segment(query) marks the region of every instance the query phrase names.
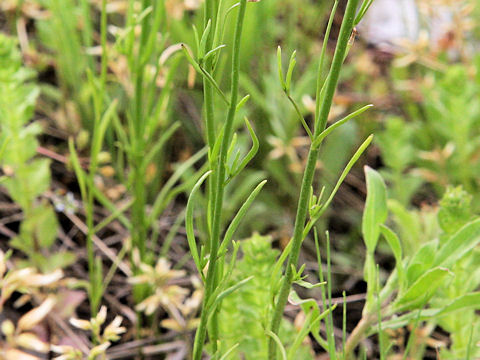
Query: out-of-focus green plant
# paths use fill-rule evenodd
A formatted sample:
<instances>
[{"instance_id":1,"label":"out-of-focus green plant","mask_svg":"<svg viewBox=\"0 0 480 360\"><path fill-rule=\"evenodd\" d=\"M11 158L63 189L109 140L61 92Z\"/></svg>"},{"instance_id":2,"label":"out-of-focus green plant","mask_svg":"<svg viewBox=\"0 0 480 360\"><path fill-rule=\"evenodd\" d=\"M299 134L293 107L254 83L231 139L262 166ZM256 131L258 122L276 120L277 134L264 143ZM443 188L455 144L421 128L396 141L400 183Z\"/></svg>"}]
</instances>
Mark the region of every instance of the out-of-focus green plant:
<instances>
[{"instance_id":1,"label":"out-of-focus green plant","mask_svg":"<svg viewBox=\"0 0 480 360\"><path fill-rule=\"evenodd\" d=\"M73 262L75 258L71 253L61 252L53 254L48 251L56 240L58 224L55 213L51 205L46 201L41 199L41 195L50 188L50 160L35 157L38 144L37 137L42 131L40 124L36 122L31 123L36 99L39 93L38 87L31 81L35 74L30 70L22 66L22 59L15 39L0 34L0 159L4 175L1 179L1 183L7 190L9 195L20 207L23 213L23 218L18 236L11 240L10 244L28 255L29 261L42 270L46 271L65 266Z\"/></svg>"},{"instance_id":2,"label":"out-of-focus green plant","mask_svg":"<svg viewBox=\"0 0 480 360\"><path fill-rule=\"evenodd\" d=\"M90 59L99 65L99 71L87 69L88 99L93 109L90 145L90 165L88 171L82 169L77 152L81 150L80 141L70 141L70 152L86 209L87 237L87 249L91 281L90 288L93 315L97 311L103 290L100 259L96 259L92 241L94 235L111 221L118 218L131 233L132 247L138 249L140 263L152 265L155 261L155 246L159 231L156 221L168 205L177 195L191 188L200 175L189 169L205 155L205 150L201 150L182 163L174 166L172 175L165 181L163 176L167 170L164 151L169 140L179 128L179 123L171 123L169 101L173 87L172 82L180 60L175 54L181 49L179 45L167 46L167 35L165 31L165 3L144 1L140 4L129 0L126 12L126 24L114 32L114 41L110 42L108 31L109 14L106 1L102 1L100 11L100 35L99 46L101 50L100 60ZM103 147L112 143L113 138L116 146L112 148L115 173L133 198L130 204L120 209L96 187L95 179L100 171L100 161ZM98 224L94 224L93 201L98 201L113 213L109 218ZM137 284L134 288L135 301L142 302L149 294L147 285ZM83 16L98 9L87 1L82 1ZM122 76L111 82L108 75L109 69L122 72ZM138 264L131 257L131 265L135 276L139 273ZM85 44L93 43L92 39L84 39ZM126 68L119 71L119 63ZM125 243L122 251L124 255L126 247ZM129 216L124 215L130 209Z\"/></svg>"},{"instance_id":3,"label":"out-of-focus green plant","mask_svg":"<svg viewBox=\"0 0 480 360\"><path fill-rule=\"evenodd\" d=\"M370 105L365 106L341 119L327 128L328 117L331 110L335 91L337 87L343 63L353 43L354 28L360 21L371 4L369 0L362 1L360 6L358 0L349 0L345 10L335 51L328 72L324 70L326 49L334 16L338 5L338 1L334 2L328 25L326 30L316 78L316 90L314 118L312 131L300 112L295 101L290 95L293 71L296 64L295 51L291 56L287 71L285 76L282 67L281 51L278 47L278 65L279 79L286 97L298 113L300 122L308 135L310 141L307 159L303 174L298 201L294 228L292 237L285 253L289 255L280 283L272 284L275 301L269 331L270 337L268 358L272 360L277 359L278 331L283 315L283 311L291 290L292 284L302 278L303 268L297 269L300 250L303 242L316 223L325 212L346 176L355 163L372 140L372 136L368 137L349 161L326 200L323 198L325 187L316 195L313 189L313 182L318 158L323 141L332 132L356 116L368 109ZM328 340L329 347L328 351L330 356L335 360L336 356L335 344L330 334Z\"/></svg>"},{"instance_id":4,"label":"out-of-focus green plant","mask_svg":"<svg viewBox=\"0 0 480 360\"><path fill-rule=\"evenodd\" d=\"M412 197L418 189L422 182L420 176L411 173L410 168L413 164L416 157L416 150L411 140L415 133L415 126L405 122L401 117L390 117L385 120L385 130L377 136L376 142L380 147L382 154L382 159L386 166L381 172L385 179L390 185L389 189L392 198L404 205L408 205Z\"/></svg>"},{"instance_id":5,"label":"out-of-focus green plant","mask_svg":"<svg viewBox=\"0 0 480 360\"><path fill-rule=\"evenodd\" d=\"M59 98L64 114L64 119L60 119L58 125L67 129L71 132L77 132L84 128L89 132L93 129L94 115L90 102L93 91L87 78L87 70L94 71L94 58L87 53L93 51L93 31L91 7L87 0L83 0L79 2L71 0L38 0L39 5L43 6L49 13L48 17L36 22L40 41L45 46L55 55L55 69L60 90ZM51 87L49 93L57 93L57 88Z\"/></svg>"},{"instance_id":6,"label":"out-of-focus green plant","mask_svg":"<svg viewBox=\"0 0 480 360\"><path fill-rule=\"evenodd\" d=\"M450 347L441 350L442 358L454 359L463 358L472 359L478 357L478 346L480 320L474 311L480 307L480 300L478 268L475 264L479 256L477 246L480 242L480 218L474 215L470 209L470 196L460 188L449 188L440 203L436 236L428 237L429 233L418 232L416 248L405 251L406 245L393 230L384 225L388 214L386 187L379 173L367 167L366 171L368 195L363 218L363 235L367 250L365 266L365 279L368 285L367 298L362 318L346 342L345 355L350 359L354 354L354 349L365 337L379 333L381 339L388 339L384 331L409 325L414 328L408 341L404 345L404 357L411 356L416 359L423 358L427 345L427 341L434 329L439 326L449 333L452 343ZM378 242L382 237L386 240L395 258L395 270L381 286L374 258ZM380 343L382 359L392 350L389 345ZM419 219L417 229L421 228Z\"/></svg>"},{"instance_id":7,"label":"out-of-focus green plant","mask_svg":"<svg viewBox=\"0 0 480 360\"><path fill-rule=\"evenodd\" d=\"M232 349L228 358L235 359L259 359L266 358L268 354L268 337L265 333L272 306L269 289L272 281L279 281L280 273L275 273L272 280L272 271L280 251L271 248L271 238L254 234L251 238L240 241L240 247L243 257L238 260L231 276L230 284L233 285L250 276L254 276L252 280L225 299L219 317L222 353L226 354L228 350ZM285 319L282 323L279 337L288 353L298 333L294 329L292 324ZM313 359L309 347L301 344L308 332L300 340L297 350L293 350L290 359Z\"/></svg>"},{"instance_id":8,"label":"out-of-focus green plant","mask_svg":"<svg viewBox=\"0 0 480 360\"><path fill-rule=\"evenodd\" d=\"M480 188L478 180L480 173L480 167L477 154L480 150L480 106L476 100L480 95L480 80L473 75L480 68L473 63L471 66L461 65L452 65L443 71L434 72L428 69L420 86L422 102L418 104L419 111L411 112L409 121L399 117L386 118L385 128L378 138L378 142L386 167L383 174L391 186L392 197L407 206L422 183L430 183L439 195L448 184L461 185L476 198Z\"/></svg>"},{"instance_id":9,"label":"out-of-focus green plant","mask_svg":"<svg viewBox=\"0 0 480 360\"><path fill-rule=\"evenodd\" d=\"M458 65L451 65L445 73L431 74L422 90L423 97L422 106L425 112L425 118L422 126L418 128L418 148L421 152L418 161L418 166L427 170L427 179L433 182L439 188L448 184L461 185L469 192L473 194L477 194L480 187L478 180L480 172L480 166L477 160L477 155L480 148L480 105L476 100L480 95L480 83L473 78L466 66Z\"/></svg>"}]
</instances>

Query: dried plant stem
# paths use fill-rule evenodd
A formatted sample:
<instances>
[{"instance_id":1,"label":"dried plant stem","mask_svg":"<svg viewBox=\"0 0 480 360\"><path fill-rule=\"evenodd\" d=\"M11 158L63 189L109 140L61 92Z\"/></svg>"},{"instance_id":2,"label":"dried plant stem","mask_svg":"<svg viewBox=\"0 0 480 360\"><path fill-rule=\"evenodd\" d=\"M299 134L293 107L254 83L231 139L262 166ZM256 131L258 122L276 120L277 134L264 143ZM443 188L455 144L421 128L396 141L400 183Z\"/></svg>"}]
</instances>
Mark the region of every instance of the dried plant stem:
<instances>
[{"instance_id":1,"label":"dried plant stem","mask_svg":"<svg viewBox=\"0 0 480 360\"><path fill-rule=\"evenodd\" d=\"M364 316L356 326L352 333L349 336L346 342L344 353L347 360L351 358L355 349L360 342L364 339L366 333L376 318L375 316Z\"/></svg>"}]
</instances>

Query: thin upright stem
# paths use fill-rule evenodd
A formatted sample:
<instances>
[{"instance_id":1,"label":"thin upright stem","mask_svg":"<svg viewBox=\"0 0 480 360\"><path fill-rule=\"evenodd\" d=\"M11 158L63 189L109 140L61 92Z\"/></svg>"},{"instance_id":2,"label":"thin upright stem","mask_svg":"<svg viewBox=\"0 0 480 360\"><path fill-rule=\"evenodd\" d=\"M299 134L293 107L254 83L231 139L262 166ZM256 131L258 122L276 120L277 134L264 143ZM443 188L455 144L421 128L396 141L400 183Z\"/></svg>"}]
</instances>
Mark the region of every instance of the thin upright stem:
<instances>
[{"instance_id":1,"label":"thin upright stem","mask_svg":"<svg viewBox=\"0 0 480 360\"><path fill-rule=\"evenodd\" d=\"M94 177L96 173L98 163L97 157L98 153L93 153L91 161L87 180L89 185L88 188L86 212L87 237L86 241L88 265L90 284L90 292L89 292L91 312L92 316L96 316L100 298L100 289L101 285L97 281L98 278L97 273L101 269L97 269L95 259L93 243L93 236L95 235L94 224L94 194L93 190L94 184ZM101 45L102 49L100 78L99 95L93 98L95 117L93 129L93 139L97 136L104 106L103 95L105 92L108 55L107 52L107 23L106 0L102 0L101 27Z\"/></svg>"},{"instance_id":2,"label":"thin upright stem","mask_svg":"<svg viewBox=\"0 0 480 360\"><path fill-rule=\"evenodd\" d=\"M293 236L292 241L292 249L286 267L280 290L275 306L270 329L273 333L278 334L281 321L293 280L293 269L297 264L303 236L302 236L307 214L310 194L310 189L312 185L319 149L311 146L309 152L306 167L304 172L298 204ZM334 94L338 81L342 64L344 60L353 26L358 0L349 0L347 5L330 71L328 77L319 113L317 114L318 122L315 127L314 132L314 139L325 129ZM272 337L269 341L269 359L272 360L276 359L276 347L274 339Z\"/></svg>"},{"instance_id":3,"label":"thin upright stem","mask_svg":"<svg viewBox=\"0 0 480 360\"><path fill-rule=\"evenodd\" d=\"M204 76L203 81L204 90L205 118L207 141L208 146L211 152L214 148L216 136L215 134L214 97L214 87ZM217 13L218 5L215 0L206 0L204 14L204 27L211 21L211 29L215 28L217 20ZM207 179L208 191L208 211L210 212L208 217L209 221L213 219L215 210L214 205L216 202L216 179L214 175L213 177ZM213 351L217 351L216 339L218 336L218 320L215 315L211 320L210 336L212 339ZM213 57L208 57L205 62L205 68L208 73L212 74L214 69L213 62ZM212 224L208 223L207 228L210 230L209 235L209 242L206 249L210 252L215 238L212 235ZM206 49L213 49L213 33L211 30L207 38L206 45ZM216 173L216 166L212 158L210 159L211 154L209 154L209 162L213 165L211 170Z\"/></svg>"},{"instance_id":4,"label":"thin upright stem","mask_svg":"<svg viewBox=\"0 0 480 360\"><path fill-rule=\"evenodd\" d=\"M213 148L215 141L215 133L214 110L214 91L213 87L205 77L203 80L204 93L205 115L207 142L210 149ZM212 0L206 0L204 14L204 25L205 27L210 20L212 22L211 27L214 28L216 23L216 13L215 2ZM213 57L206 58L205 65L204 65L207 72L211 73L213 66ZM211 31L207 38L206 45L207 49L211 49L213 45L213 35Z\"/></svg>"},{"instance_id":5,"label":"thin upright stem","mask_svg":"<svg viewBox=\"0 0 480 360\"><path fill-rule=\"evenodd\" d=\"M240 45L247 0L241 0L239 8L235 30L234 39L232 61L231 84L231 91L230 104L224 128L220 151L216 165L216 173L214 187L215 199L214 203L211 236L209 264L207 274L205 288L205 294L203 302L200 323L197 331L194 345L193 360L200 360L201 358L207 330L207 326L210 310L206 307L217 286L217 266L218 250L220 243L220 233L223 201L225 186L227 154L232 136L233 126L238 98L239 77L240 65ZM211 340L213 344L217 343L214 337Z\"/></svg>"}]
</instances>

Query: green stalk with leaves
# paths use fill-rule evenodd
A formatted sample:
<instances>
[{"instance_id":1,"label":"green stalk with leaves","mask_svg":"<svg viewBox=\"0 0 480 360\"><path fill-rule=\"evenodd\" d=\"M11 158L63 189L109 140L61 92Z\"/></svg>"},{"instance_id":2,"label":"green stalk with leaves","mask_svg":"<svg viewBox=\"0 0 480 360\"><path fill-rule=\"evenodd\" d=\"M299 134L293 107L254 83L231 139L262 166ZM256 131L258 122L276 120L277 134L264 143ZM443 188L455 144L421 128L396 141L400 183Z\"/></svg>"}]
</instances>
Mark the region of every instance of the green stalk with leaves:
<instances>
[{"instance_id":1,"label":"green stalk with leaves","mask_svg":"<svg viewBox=\"0 0 480 360\"><path fill-rule=\"evenodd\" d=\"M210 170L198 181L191 194L187 205L186 216L187 235L191 252L205 285L205 291L200 322L194 342L193 356L195 360L201 359L206 338L208 332L211 353L218 357L218 316L222 299L227 295L250 280L250 277L228 288L229 280L235 262L236 250L225 273L225 255L234 233L255 198L265 183L264 180L253 190L230 223L222 239L222 218L224 211L225 190L228 183L242 171L258 150L258 141L249 122L244 120L253 142L253 146L243 159L239 158L239 152L234 153L237 138L233 135L235 115L249 97L239 100L240 45L247 1L243 0L238 4L224 11L221 1L218 5L208 0L205 7L205 28L201 38L196 35L198 55L196 60L184 44L183 49L187 59L196 71L203 77L204 83L205 116ZM234 31L232 51L232 66L229 98L222 92L214 77L219 54L224 45L219 45L223 38L225 22L220 23L221 16L226 16L236 7L238 11ZM207 216L208 238L199 255L193 229L193 205L200 186L208 178L208 205ZM214 114L214 94L220 95L228 107L226 119L220 130L215 129ZM205 277L204 270L208 263L208 269Z\"/></svg>"},{"instance_id":2,"label":"green stalk with leaves","mask_svg":"<svg viewBox=\"0 0 480 360\"><path fill-rule=\"evenodd\" d=\"M321 136L325 129L342 65L349 49L353 28L360 20L364 13L363 9L368 6L369 1L364 2L358 15L356 13L359 0L349 0L347 5L331 67L324 83L322 85L323 60L325 55L326 43L328 39L328 28L322 51L317 80L317 93L314 129L311 136L311 144L302 182L298 204L293 236L291 240L291 248L284 275L276 301L270 328L270 332L274 334L278 333L283 313L294 279L301 245L304 238L304 230L312 194L311 189L322 138ZM276 360L276 348L275 337L271 336L269 344L269 359ZM287 79L283 82L283 75L280 69L282 84L287 96L289 92L289 87L292 70L290 65L287 74ZM328 202L321 207L326 208ZM336 8L337 2L333 7ZM290 64L294 63L291 59Z\"/></svg>"},{"instance_id":3,"label":"green stalk with leaves","mask_svg":"<svg viewBox=\"0 0 480 360\"><path fill-rule=\"evenodd\" d=\"M5 187L7 193L19 206L22 212L22 220L18 234L10 240L9 245L23 252L29 259L22 261L24 266L35 267L45 273L68 265L74 261L75 257L72 253L64 251L51 252L51 247L57 238L58 223L53 207L42 196L48 189L51 183L50 162L47 158L37 158L38 136L43 131L38 121L31 122L34 112L35 104L40 91L34 80L36 73L28 68L23 66L21 54L16 40L0 33L0 164L4 173L0 177L0 184Z\"/></svg>"},{"instance_id":4,"label":"green stalk with leaves","mask_svg":"<svg viewBox=\"0 0 480 360\"><path fill-rule=\"evenodd\" d=\"M106 81L108 56L107 47L107 29L106 0L102 0L102 5L101 28L101 45L102 51L100 73L98 77L95 77L90 70L87 71L89 83L92 90L92 98L94 113L90 158L90 165L87 173L83 173L72 139L69 142L69 146L72 157L72 162L80 185L81 195L85 205L87 231L86 238L87 257L89 274L89 287L88 291L92 316L96 316L99 308L103 290L103 272L101 258L95 258L93 239L95 235L94 214L95 187L94 178L97 173L98 167L98 159L109 123L116 109L117 101L112 101L105 110Z\"/></svg>"},{"instance_id":5,"label":"green stalk with leaves","mask_svg":"<svg viewBox=\"0 0 480 360\"><path fill-rule=\"evenodd\" d=\"M231 91L230 102L227 116L221 137L221 143L220 150L214 172L215 179L214 184L214 200L210 247L209 262L206 280L205 296L202 308L200 324L196 335L194 347L194 359L197 360L201 359L203 345L205 338L209 312L207 306L217 286L217 276L219 275L217 267L218 251L220 244L221 219L223 200L225 188L227 157L233 130L233 123L236 111L238 96L238 88L240 60L240 43L243 23L246 7L247 0L241 0L238 12L234 38L233 51L231 81ZM218 324L212 324L214 334L218 329ZM215 335L211 340L215 351L216 343Z\"/></svg>"}]
</instances>

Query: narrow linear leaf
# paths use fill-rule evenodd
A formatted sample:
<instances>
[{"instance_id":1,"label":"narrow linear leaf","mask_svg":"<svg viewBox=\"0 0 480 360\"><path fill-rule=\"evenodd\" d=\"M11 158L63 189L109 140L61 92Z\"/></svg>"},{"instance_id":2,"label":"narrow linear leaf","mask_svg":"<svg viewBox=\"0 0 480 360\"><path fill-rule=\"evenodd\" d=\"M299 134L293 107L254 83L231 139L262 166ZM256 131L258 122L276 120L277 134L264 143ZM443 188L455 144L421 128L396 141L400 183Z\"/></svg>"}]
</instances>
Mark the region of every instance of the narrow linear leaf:
<instances>
[{"instance_id":1,"label":"narrow linear leaf","mask_svg":"<svg viewBox=\"0 0 480 360\"><path fill-rule=\"evenodd\" d=\"M313 284L303 280L298 280L294 281L294 283L300 286L308 289L312 289L320 287L326 285L326 282L322 282Z\"/></svg>"},{"instance_id":2,"label":"narrow linear leaf","mask_svg":"<svg viewBox=\"0 0 480 360\"><path fill-rule=\"evenodd\" d=\"M360 115L361 114L372 107L373 107L373 104L369 104L357 110L338 121L333 124L323 131L314 141L311 147L318 148L326 137L332 132L355 117Z\"/></svg>"},{"instance_id":3,"label":"narrow linear leaf","mask_svg":"<svg viewBox=\"0 0 480 360\"><path fill-rule=\"evenodd\" d=\"M107 217L96 225L94 228L93 233L97 233L106 226L110 224L113 221L120 217L127 210L133 205L133 200L131 200L122 206L122 207L118 208Z\"/></svg>"},{"instance_id":4,"label":"narrow linear leaf","mask_svg":"<svg viewBox=\"0 0 480 360\"><path fill-rule=\"evenodd\" d=\"M109 106L102 117L99 125L97 130L94 134L92 145L91 154L91 162L90 171L95 171L99 152L100 152L103 141L108 125L114 114L118 103L115 99Z\"/></svg>"},{"instance_id":5,"label":"narrow linear leaf","mask_svg":"<svg viewBox=\"0 0 480 360\"><path fill-rule=\"evenodd\" d=\"M81 167L77 152L76 151L73 138L70 137L68 141L69 150L73 168L79 185L82 198L83 199L85 200L87 195L86 188L86 175L82 168Z\"/></svg>"},{"instance_id":6,"label":"narrow linear leaf","mask_svg":"<svg viewBox=\"0 0 480 360\"><path fill-rule=\"evenodd\" d=\"M230 178L230 180L241 172L248 164L251 161L258 151L259 147L259 141L250 123L246 117L245 118L245 123L246 125L252 140L252 147L249 151L245 157L241 162L235 169L232 174Z\"/></svg>"},{"instance_id":7,"label":"narrow linear leaf","mask_svg":"<svg viewBox=\"0 0 480 360\"><path fill-rule=\"evenodd\" d=\"M143 160L142 167L145 169L153 160L156 154L163 148L165 144L180 126L180 122L174 122L162 135L161 137L155 144L152 148L146 155Z\"/></svg>"},{"instance_id":8,"label":"narrow linear leaf","mask_svg":"<svg viewBox=\"0 0 480 360\"><path fill-rule=\"evenodd\" d=\"M293 106L299 118L301 123L308 135L311 141L313 141L313 135L298 105L294 99L289 95L288 91L285 90L285 92L287 96L288 99Z\"/></svg>"},{"instance_id":9,"label":"narrow linear leaf","mask_svg":"<svg viewBox=\"0 0 480 360\"><path fill-rule=\"evenodd\" d=\"M283 71L282 66L283 68L282 61L282 55L281 48L279 45L277 48L277 64L279 81L280 81L283 90L285 90L286 89Z\"/></svg>"},{"instance_id":10,"label":"narrow linear leaf","mask_svg":"<svg viewBox=\"0 0 480 360\"><path fill-rule=\"evenodd\" d=\"M185 223L186 227L187 239L192 256L196 265L197 269L203 278L203 270L201 264L200 258L198 252L197 245L194 232L193 217L193 213L195 201L196 194L200 187L208 176L213 172L210 170L203 175L197 182L194 186L192 190L187 203Z\"/></svg>"},{"instance_id":11,"label":"narrow linear leaf","mask_svg":"<svg viewBox=\"0 0 480 360\"><path fill-rule=\"evenodd\" d=\"M242 98L238 103L236 109L237 114L242 107L243 109L243 107L250 98L250 94L248 94Z\"/></svg>"},{"instance_id":12,"label":"narrow linear leaf","mask_svg":"<svg viewBox=\"0 0 480 360\"><path fill-rule=\"evenodd\" d=\"M286 77L285 84L285 89L288 94L290 91L291 80L296 63L296 49L292 54L290 59Z\"/></svg>"},{"instance_id":13,"label":"narrow linear leaf","mask_svg":"<svg viewBox=\"0 0 480 360\"><path fill-rule=\"evenodd\" d=\"M152 207L152 210L148 219L148 225L155 221L170 200L169 194L175 191L175 189L172 189L177 182L188 169L190 168L198 161L207 153L207 149L203 148L180 165L171 176L165 184L155 200Z\"/></svg>"},{"instance_id":14,"label":"narrow linear leaf","mask_svg":"<svg viewBox=\"0 0 480 360\"><path fill-rule=\"evenodd\" d=\"M199 47L198 52L199 50L199 58L202 58L205 53L206 47L206 43L210 33L212 21L209 19L200 40Z\"/></svg>"},{"instance_id":15,"label":"narrow linear leaf","mask_svg":"<svg viewBox=\"0 0 480 360\"><path fill-rule=\"evenodd\" d=\"M221 302L224 298L231 294L235 291L242 287L254 278L254 276L250 276L240 281L234 285L218 293L218 296L212 296L211 302L208 307L209 311L210 312L214 312L213 311Z\"/></svg>"},{"instance_id":16,"label":"narrow linear leaf","mask_svg":"<svg viewBox=\"0 0 480 360\"><path fill-rule=\"evenodd\" d=\"M226 251L227 247L230 243L232 239L234 234L243 218L244 218L248 210L255 199L265 184L266 184L267 180L264 180L258 184L255 188L241 207L238 212L233 219L228 228L225 234L224 239L219 249L219 253Z\"/></svg>"},{"instance_id":17,"label":"narrow linear leaf","mask_svg":"<svg viewBox=\"0 0 480 360\"><path fill-rule=\"evenodd\" d=\"M272 338L275 342L280 351L282 358L282 360L287 360L287 356L286 351L279 337L274 333L270 330L266 330L266 334Z\"/></svg>"},{"instance_id":18,"label":"narrow linear leaf","mask_svg":"<svg viewBox=\"0 0 480 360\"><path fill-rule=\"evenodd\" d=\"M361 145L357 150L345 167L329 197L323 205L318 207L313 213L310 220L305 227L303 234L303 238L305 238L323 213L327 210L334 197L341 185L353 166L358 160L363 153L370 144L373 139L373 135L370 135ZM319 200L323 197L324 187L319 196Z\"/></svg>"},{"instance_id":19,"label":"narrow linear leaf","mask_svg":"<svg viewBox=\"0 0 480 360\"><path fill-rule=\"evenodd\" d=\"M296 357L296 352L303 342L308 335L313 324L313 320L318 321L317 319L312 319L312 315L313 315L312 311L310 311L307 316L306 316L302 327L295 337L295 338L292 344L289 348L288 352L287 357L288 360L294 360Z\"/></svg>"},{"instance_id":20,"label":"narrow linear leaf","mask_svg":"<svg viewBox=\"0 0 480 360\"><path fill-rule=\"evenodd\" d=\"M184 53L188 61L198 73L207 79L219 94L226 104L229 105L229 103L228 99L212 76L196 62L192 55L187 47L187 45L182 43L181 46Z\"/></svg>"},{"instance_id":21,"label":"narrow linear leaf","mask_svg":"<svg viewBox=\"0 0 480 360\"><path fill-rule=\"evenodd\" d=\"M234 345L221 356L219 360L224 360L228 359L229 355L239 346L239 343L237 343Z\"/></svg>"},{"instance_id":22,"label":"narrow linear leaf","mask_svg":"<svg viewBox=\"0 0 480 360\"><path fill-rule=\"evenodd\" d=\"M226 47L227 46L223 44L221 45L220 45L211 50L206 53L203 59L203 63L204 62L209 58L218 52L222 49Z\"/></svg>"}]
</instances>

